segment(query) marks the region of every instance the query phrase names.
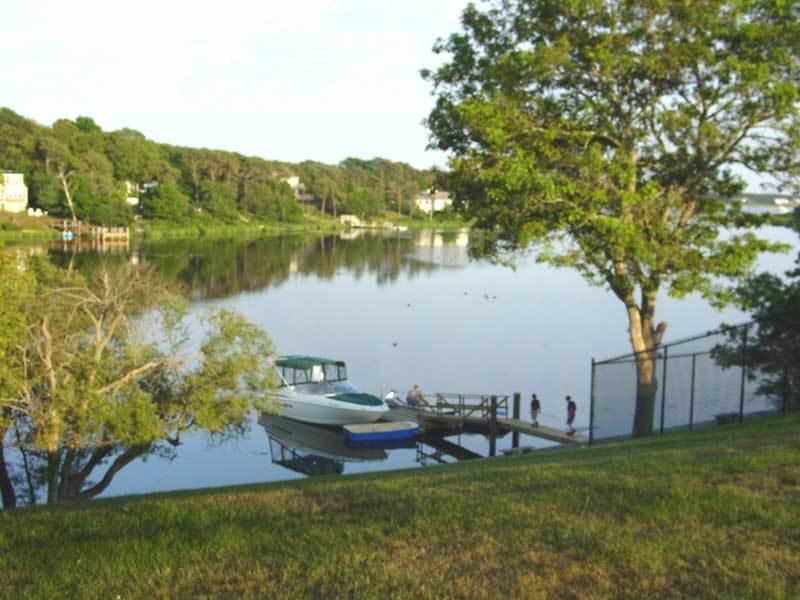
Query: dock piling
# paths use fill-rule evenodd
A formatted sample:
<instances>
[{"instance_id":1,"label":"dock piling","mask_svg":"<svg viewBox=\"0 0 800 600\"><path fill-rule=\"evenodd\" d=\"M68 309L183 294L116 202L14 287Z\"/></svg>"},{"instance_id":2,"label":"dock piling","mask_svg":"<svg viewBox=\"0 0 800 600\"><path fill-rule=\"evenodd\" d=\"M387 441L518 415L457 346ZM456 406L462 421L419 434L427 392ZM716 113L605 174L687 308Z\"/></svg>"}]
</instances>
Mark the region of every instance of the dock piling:
<instances>
[{"instance_id":1,"label":"dock piling","mask_svg":"<svg viewBox=\"0 0 800 600\"><path fill-rule=\"evenodd\" d=\"M513 394L513 417L516 421L520 419L520 411L521 395L518 391ZM512 448L518 448L520 439L518 431L514 430L512 436Z\"/></svg>"},{"instance_id":2,"label":"dock piling","mask_svg":"<svg viewBox=\"0 0 800 600\"><path fill-rule=\"evenodd\" d=\"M497 419L497 396L492 395L491 398L490 412L489 427L489 441L490 445L489 454L493 458L496 454Z\"/></svg>"}]
</instances>

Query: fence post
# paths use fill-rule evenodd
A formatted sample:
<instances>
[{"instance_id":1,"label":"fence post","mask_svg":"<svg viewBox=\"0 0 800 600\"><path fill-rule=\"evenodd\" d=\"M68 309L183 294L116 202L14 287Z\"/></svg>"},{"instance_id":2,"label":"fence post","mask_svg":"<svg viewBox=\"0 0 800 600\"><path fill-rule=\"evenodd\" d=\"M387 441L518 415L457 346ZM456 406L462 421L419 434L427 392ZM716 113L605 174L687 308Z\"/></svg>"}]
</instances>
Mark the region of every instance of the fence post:
<instances>
[{"instance_id":1,"label":"fence post","mask_svg":"<svg viewBox=\"0 0 800 600\"><path fill-rule=\"evenodd\" d=\"M749 324L746 324L743 329L742 344L742 364L741 381L740 396L739 417L739 421L743 422L746 378L747 347Z\"/></svg>"},{"instance_id":2,"label":"fence post","mask_svg":"<svg viewBox=\"0 0 800 600\"><path fill-rule=\"evenodd\" d=\"M667 379L668 346L664 348L664 357L662 375L662 395L661 402L660 425L660 434L664 433L665 408Z\"/></svg>"},{"instance_id":3,"label":"fence post","mask_svg":"<svg viewBox=\"0 0 800 600\"><path fill-rule=\"evenodd\" d=\"M594 435L594 413L595 391L595 377L596 363L594 357L591 360L591 371L590 394L590 412L589 435L589 445L593 445Z\"/></svg>"},{"instance_id":4,"label":"fence post","mask_svg":"<svg viewBox=\"0 0 800 600\"><path fill-rule=\"evenodd\" d=\"M489 455L493 458L496 454L496 444L497 422L497 397L493 394L491 397L491 407L489 423L489 440L490 444Z\"/></svg>"},{"instance_id":5,"label":"fence post","mask_svg":"<svg viewBox=\"0 0 800 600\"><path fill-rule=\"evenodd\" d=\"M696 354L692 354L692 359L691 383L690 402L689 427L690 432L693 428L694 407L695 401L695 393L696 371Z\"/></svg>"},{"instance_id":6,"label":"fence post","mask_svg":"<svg viewBox=\"0 0 800 600\"><path fill-rule=\"evenodd\" d=\"M515 392L513 396L513 417L516 421L520 419L520 409L521 393ZM515 429L512 435L512 447L516 449L519 445L519 432Z\"/></svg>"}]
</instances>

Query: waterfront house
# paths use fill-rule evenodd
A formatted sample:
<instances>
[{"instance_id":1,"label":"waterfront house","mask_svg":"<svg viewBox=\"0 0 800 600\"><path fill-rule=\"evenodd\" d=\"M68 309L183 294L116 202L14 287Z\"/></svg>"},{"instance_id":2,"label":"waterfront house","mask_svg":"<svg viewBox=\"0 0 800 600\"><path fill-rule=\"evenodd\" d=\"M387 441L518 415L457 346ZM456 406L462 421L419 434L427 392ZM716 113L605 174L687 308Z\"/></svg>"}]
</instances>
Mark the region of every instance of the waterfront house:
<instances>
[{"instance_id":1,"label":"waterfront house","mask_svg":"<svg viewBox=\"0 0 800 600\"><path fill-rule=\"evenodd\" d=\"M452 200L449 196L449 193L444 191L433 191L429 189L424 192L419 193L414 200L416 208L429 215L444 210L452 205Z\"/></svg>"},{"instance_id":2,"label":"waterfront house","mask_svg":"<svg viewBox=\"0 0 800 600\"><path fill-rule=\"evenodd\" d=\"M138 193L139 189L138 185L134 183L129 181L125 181L126 195L126 201L129 205L134 206L138 206L139 202Z\"/></svg>"},{"instance_id":3,"label":"waterfront house","mask_svg":"<svg viewBox=\"0 0 800 600\"><path fill-rule=\"evenodd\" d=\"M17 173L3 172L0 176L0 212L21 213L25 212L28 206L28 189L24 182L24 178L23 174Z\"/></svg>"}]
</instances>

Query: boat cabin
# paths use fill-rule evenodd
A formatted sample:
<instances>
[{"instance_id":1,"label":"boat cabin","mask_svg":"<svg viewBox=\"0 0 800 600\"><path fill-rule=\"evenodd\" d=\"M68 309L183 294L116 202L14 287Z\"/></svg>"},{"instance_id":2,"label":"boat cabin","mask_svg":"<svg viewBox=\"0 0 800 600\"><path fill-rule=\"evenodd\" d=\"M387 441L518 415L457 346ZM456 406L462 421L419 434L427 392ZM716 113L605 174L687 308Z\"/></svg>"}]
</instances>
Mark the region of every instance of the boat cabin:
<instances>
[{"instance_id":1,"label":"boat cabin","mask_svg":"<svg viewBox=\"0 0 800 600\"><path fill-rule=\"evenodd\" d=\"M275 361L275 367L281 378L281 387L298 385L342 382L347 380L347 375L345 362L316 357L293 355L281 357Z\"/></svg>"}]
</instances>

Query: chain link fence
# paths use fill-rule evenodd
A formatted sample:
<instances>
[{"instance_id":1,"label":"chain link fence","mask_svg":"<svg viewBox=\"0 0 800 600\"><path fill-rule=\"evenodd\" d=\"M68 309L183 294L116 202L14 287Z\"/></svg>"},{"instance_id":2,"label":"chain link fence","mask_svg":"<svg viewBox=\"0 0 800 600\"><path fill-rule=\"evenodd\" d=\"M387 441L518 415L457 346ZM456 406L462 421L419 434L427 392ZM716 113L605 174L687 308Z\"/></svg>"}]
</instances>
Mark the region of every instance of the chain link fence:
<instances>
[{"instance_id":1,"label":"chain link fence","mask_svg":"<svg viewBox=\"0 0 800 600\"><path fill-rule=\"evenodd\" d=\"M800 410L800 322L755 321L736 326L726 326L711 332L663 345L646 352L630 354L592 363L590 422L590 442L699 427L743 419L747 416Z\"/></svg>"}]
</instances>

